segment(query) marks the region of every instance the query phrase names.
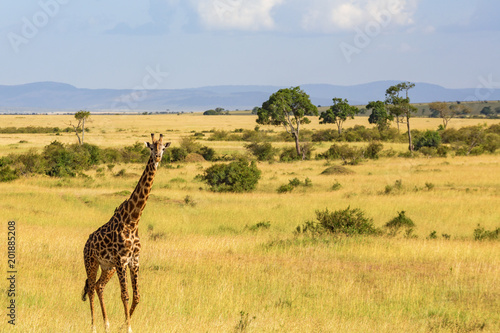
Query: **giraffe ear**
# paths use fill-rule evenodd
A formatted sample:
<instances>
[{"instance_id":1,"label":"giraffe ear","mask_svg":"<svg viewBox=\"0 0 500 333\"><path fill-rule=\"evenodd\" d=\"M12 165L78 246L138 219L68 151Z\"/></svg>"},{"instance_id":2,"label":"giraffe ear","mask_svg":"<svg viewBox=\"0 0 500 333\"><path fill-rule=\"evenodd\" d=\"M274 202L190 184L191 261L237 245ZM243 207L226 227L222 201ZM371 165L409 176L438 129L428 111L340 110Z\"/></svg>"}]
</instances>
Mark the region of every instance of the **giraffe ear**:
<instances>
[{"instance_id":1,"label":"giraffe ear","mask_svg":"<svg viewBox=\"0 0 500 333\"><path fill-rule=\"evenodd\" d=\"M170 146L171 142L168 142L164 144L164 146L163 150L164 150Z\"/></svg>"},{"instance_id":2,"label":"giraffe ear","mask_svg":"<svg viewBox=\"0 0 500 333\"><path fill-rule=\"evenodd\" d=\"M152 149L152 145L148 142L145 142L146 146L150 149Z\"/></svg>"}]
</instances>

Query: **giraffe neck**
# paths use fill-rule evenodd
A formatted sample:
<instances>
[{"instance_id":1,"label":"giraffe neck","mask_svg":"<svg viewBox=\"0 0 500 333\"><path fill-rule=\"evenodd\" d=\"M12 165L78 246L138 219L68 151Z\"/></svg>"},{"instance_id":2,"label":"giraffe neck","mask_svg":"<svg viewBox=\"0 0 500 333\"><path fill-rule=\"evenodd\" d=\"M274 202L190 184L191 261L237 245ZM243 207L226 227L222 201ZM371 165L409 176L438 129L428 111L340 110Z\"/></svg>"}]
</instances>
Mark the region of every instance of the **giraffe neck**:
<instances>
[{"instance_id":1,"label":"giraffe neck","mask_svg":"<svg viewBox=\"0 0 500 333\"><path fill-rule=\"evenodd\" d=\"M138 223L145 207L152 187L154 178L157 170L157 164L155 161L153 156L151 156L148 161L147 165L138 183L130 197L126 202L126 206L125 208L128 214L129 218L124 220L129 220L129 223L132 228L137 228Z\"/></svg>"}]
</instances>

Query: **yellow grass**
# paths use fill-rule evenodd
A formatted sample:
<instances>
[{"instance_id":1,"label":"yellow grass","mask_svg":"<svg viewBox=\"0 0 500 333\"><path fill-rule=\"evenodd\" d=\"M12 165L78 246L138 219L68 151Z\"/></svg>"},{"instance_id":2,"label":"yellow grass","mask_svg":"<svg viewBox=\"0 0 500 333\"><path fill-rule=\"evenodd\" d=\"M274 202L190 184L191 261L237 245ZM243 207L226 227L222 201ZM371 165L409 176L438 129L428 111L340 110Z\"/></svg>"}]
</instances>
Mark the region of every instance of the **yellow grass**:
<instances>
[{"instance_id":1,"label":"yellow grass","mask_svg":"<svg viewBox=\"0 0 500 333\"><path fill-rule=\"evenodd\" d=\"M258 163L262 176L255 192L243 194L219 194L208 191L206 185L193 178L212 163L174 164L172 169L160 167L140 227L142 247L140 280L141 302L132 319L134 332L239 332L308 332L496 332L500 330L500 247L498 241L473 241L473 231L479 223L489 230L500 227L500 164L498 155L426 159L383 158L349 167L355 174L326 176L319 173L328 167L324 161L285 163ZM2 224L0 239L7 239L7 221L15 220L17 224L17 332L84 332L90 329L90 312L88 302L81 302L81 292L86 278L83 264L83 246L89 234L109 219L114 209L128 196L122 191L132 191L144 166L123 164L99 177L95 171L86 172L90 178L57 179L39 175L1 184L0 217ZM253 128L255 118L250 116L210 117L195 115L121 116L95 116L86 139L89 143L115 147L148 140L150 132L163 133L176 144L178 139L194 130ZM316 210L336 209L361 208L379 228L403 210L415 222L417 239L378 237L330 237L314 239L293 234L297 226L314 219ZM0 139L0 156L27 150L25 145L38 149L56 139L68 143L76 142L73 134L2 135ZM71 116L0 116L1 126L65 126ZM113 277L104 293L113 332L119 332L124 318L117 278ZM294 177L312 180L313 187L299 187L293 193L277 194L276 189ZM219 150L244 151L241 142L201 142ZM415 119L415 128L437 128L439 120ZM385 194L385 187L401 180L402 190ZM259 222L270 222L270 229L249 230ZM9 300L2 286L0 304L6 307ZM128 176L117 178L112 173L126 167ZM97 332L104 331L97 304ZM4 315L0 331L11 331ZM7 259L4 255L0 270L7 272ZM438 240L427 238L432 231L437 231ZM343 187L332 191L332 184L339 182ZM472 125L481 121L470 120L460 125ZM458 126L460 120L452 120L450 126ZM306 128L321 128L315 122ZM404 149L404 145L391 145L396 149ZM185 204L186 195L194 204ZM425 183L435 185L429 191ZM448 241L441 234L451 235ZM359 123L366 125L366 117Z\"/></svg>"}]
</instances>

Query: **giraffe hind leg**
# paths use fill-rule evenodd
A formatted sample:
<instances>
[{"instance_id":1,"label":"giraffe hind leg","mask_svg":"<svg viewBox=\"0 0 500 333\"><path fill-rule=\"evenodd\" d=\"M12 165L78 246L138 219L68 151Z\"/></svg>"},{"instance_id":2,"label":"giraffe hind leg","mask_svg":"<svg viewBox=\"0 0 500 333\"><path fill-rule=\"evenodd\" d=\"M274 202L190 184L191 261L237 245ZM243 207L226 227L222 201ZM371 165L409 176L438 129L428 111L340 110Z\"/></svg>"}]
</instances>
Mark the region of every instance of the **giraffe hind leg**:
<instances>
[{"instance_id":1,"label":"giraffe hind leg","mask_svg":"<svg viewBox=\"0 0 500 333\"><path fill-rule=\"evenodd\" d=\"M106 285L113 275L116 270L113 266L113 268L104 270L101 265L101 275L95 286L95 288L100 304L102 312L105 327L106 331L109 329L109 322L105 308L103 297L103 293L105 285Z\"/></svg>"},{"instance_id":2,"label":"giraffe hind leg","mask_svg":"<svg viewBox=\"0 0 500 333\"><path fill-rule=\"evenodd\" d=\"M95 286L97 273L99 265L95 259L85 255L84 259L87 276L86 283L84 289L84 293L81 299L85 301L85 294L88 295L89 299L91 314L91 321L92 329L95 330L95 323L94 306Z\"/></svg>"}]
</instances>

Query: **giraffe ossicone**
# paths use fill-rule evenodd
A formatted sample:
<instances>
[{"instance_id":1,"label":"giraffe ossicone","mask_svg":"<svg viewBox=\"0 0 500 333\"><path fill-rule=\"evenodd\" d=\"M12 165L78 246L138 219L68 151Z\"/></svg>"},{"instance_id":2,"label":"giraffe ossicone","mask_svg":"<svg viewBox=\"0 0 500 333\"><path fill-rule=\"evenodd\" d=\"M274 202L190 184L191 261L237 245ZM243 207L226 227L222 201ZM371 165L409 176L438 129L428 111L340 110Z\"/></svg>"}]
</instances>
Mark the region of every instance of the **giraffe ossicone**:
<instances>
[{"instance_id":1,"label":"giraffe ossicone","mask_svg":"<svg viewBox=\"0 0 500 333\"><path fill-rule=\"evenodd\" d=\"M138 231L139 220L146 205L157 169L166 148L170 147L170 142L164 143L162 133L159 139L155 141L155 134L151 133L151 142L146 142L147 146L151 151L146 167L137 185L129 198L116 208L110 220L90 235L84 247L84 260L87 277L81 300L85 301L88 295L90 305L92 321L92 328L95 332L94 296L96 291L100 303L106 332L110 326L103 299L103 292L107 283L116 272L120 283L121 295L125 313L125 322L128 332L132 332L130 323L130 319L140 299L138 289L139 255L141 247ZM126 272L127 266L130 271L133 295L130 309L128 305L129 297L127 289ZM96 280L99 267L101 268L101 276Z\"/></svg>"}]
</instances>

